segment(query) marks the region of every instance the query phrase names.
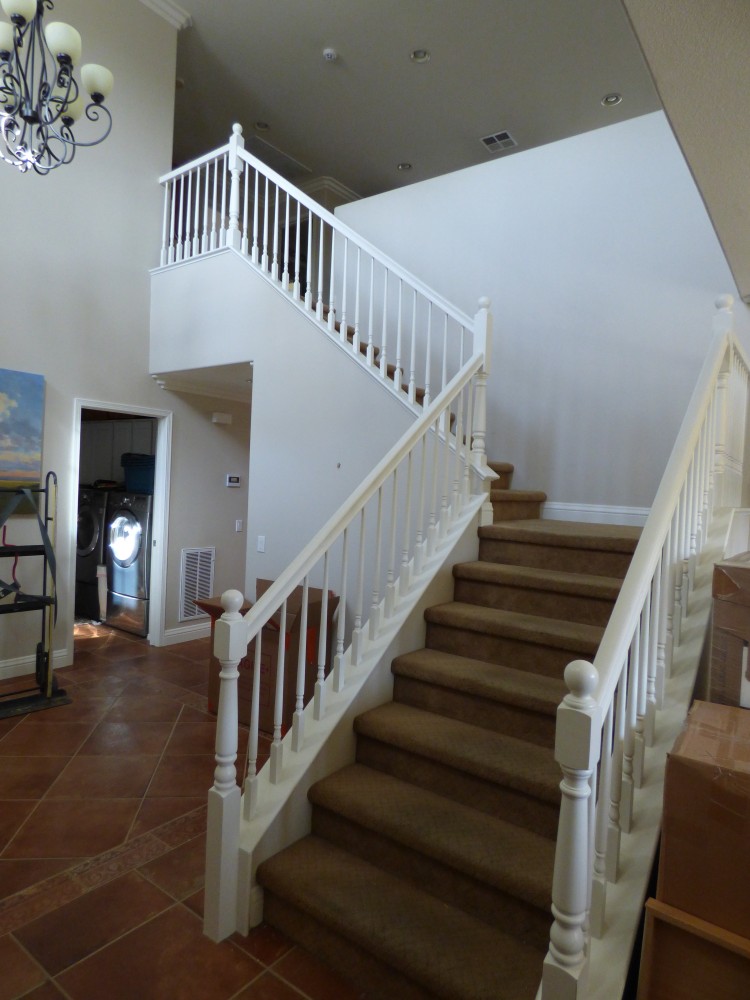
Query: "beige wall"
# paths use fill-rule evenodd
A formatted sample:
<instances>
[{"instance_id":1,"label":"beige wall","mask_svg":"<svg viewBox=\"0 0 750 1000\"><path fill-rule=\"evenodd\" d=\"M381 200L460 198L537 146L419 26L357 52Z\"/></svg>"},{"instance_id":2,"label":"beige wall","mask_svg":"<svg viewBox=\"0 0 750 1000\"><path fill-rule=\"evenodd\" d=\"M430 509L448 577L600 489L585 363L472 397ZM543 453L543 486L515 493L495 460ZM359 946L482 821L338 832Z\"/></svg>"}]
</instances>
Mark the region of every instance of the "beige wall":
<instances>
[{"instance_id":1,"label":"beige wall","mask_svg":"<svg viewBox=\"0 0 750 1000\"><path fill-rule=\"evenodd\" d=\"M56 471L61 485L57 535L59 615L55 639L58 665L71 659L72 643L78 444L75 422L76 398L124 408L171 411L173 432L166 628L175 627L180 548L207 540L207 525L227 494L211 475L200 482L200 464L211 454L217 467L228 438L225 430L210 423L200 403L161 390L148 374L150 267L158 264L162 219L162 195L157 178L171 167L177 29L139 2L107 4L106 17L95 0L65 0L64 16L83 36L83 60L107 64L115 75L115 88L109 102L114 118L113 132L103 145L79 151L74 162L45 177L20 173L0 161L0 203L3 207L3 252L0 285L4 306L0 326L0 367L42 374L47 381L42 466ZM38 640L38 615L4 615L0 621L0 674L12 663L31 655ZM244 536L239 558L232 511L231 530L218 529L215 544L235 560L226 573L234 582L244 566ZM237 440L228 449L235 456Z\"/></svg>"},{"instance_id":2,"label":"beige wall","mask_svg":"<svg viewBox=\"0 0 750 1000\"><path fill-rule=\"evenodd\" d=\"M750 114L750 3L740 0L623 0L650 68L662 103L702 194L742 296L750 304L750 186L748 182L747 124Z\"/></svg>"}]
</instances>

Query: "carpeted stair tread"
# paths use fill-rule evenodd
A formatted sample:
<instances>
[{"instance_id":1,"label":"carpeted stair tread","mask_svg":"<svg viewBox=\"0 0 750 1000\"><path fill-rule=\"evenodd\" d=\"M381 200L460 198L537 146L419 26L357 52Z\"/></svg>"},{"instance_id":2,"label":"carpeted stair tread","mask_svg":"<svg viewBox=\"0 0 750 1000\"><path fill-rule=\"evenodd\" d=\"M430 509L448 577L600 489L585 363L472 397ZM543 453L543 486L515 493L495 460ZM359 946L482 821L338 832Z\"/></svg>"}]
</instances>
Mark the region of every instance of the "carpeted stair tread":
<instances>
[{"instance_id":1,"label":"carpeted stair tread","mask_svg":"<svg viewBox=\"0 0 750 1000\"><path fill-rule=\"evenodd\" d=\"M564 680L437 650L423 648L400 656L392 662L392 672L396 675L409 677L429 684L461 691L474 696L506 703L534 712L554 716L558 706L568 692Z\"/></svg>"},{"instance_id":2,"label":"carpeted stair tread","mask_svg":"<svg viewBox=\"0 0 750 1000\"><path fill-rule=\"evenodd\" d=\"M479 538L524 542L530 544L551 545L562 547L633 553L641 533L641 528L632 526L596 524L546 519L530 519L510 522L503 522L479 527Z\"/></svg>"},{"instance_id":3,"label":"carpeted stair tread","mask_svg":"<svg viewBox=\"0 0 750 1000\"><path fill-rule=\"evenodd\" d=\"M517 738L398 703L391 702L358 716L353 723L356 733L480 778L556 805L559 801L560 770L550 750Z\"/></svg>"},{"instance_id":4,"label":"carpeted stair tread","mask_svg":"<svg viewBox=\"0 0 750 1000\"><path fill-rule=\"evenodd\" d=\"M314 806L325 808L450 867L517 897L545 911L549 910L554 861L554 841L384 773L355 763L317 783L310 789L309 797Z\"/></svg>"},{"instance_id":5,"label":"carpeted stair tread","mask_svg":"<svg viewBox=\"0 0 750 1000\"><path fill-rule=\"evenodd\" d=\"M428 623L526 642L595 655L604 631L603 627L511 611L507 611L455 601L425 609L425 619Z\"/></svg>"},{"instance_id":6,"label":"carpeted stair tread","mask_svg":"<svg viewBox=\"0 0 750 1000\"><path fill-rule=\"evenodd\" d=\"M451 906L316 837L307 837L261 864L257 878L266 891L290 900L296 907L338 933L444 1000L499 1000L534 996L541 978L543 954Z\"/></svg>"},{"instance_id":7,"label":"carpeted stair tread","mask_svg":"<svg viewBox=\"0 0 750 1000\"><path fill-rule=\"evenodd\" d=\"M499 476L506 475L512 476L515 470L513 463L494 461L488 461L487 464L489 468Z\"/></svg>"},{"instance_id":8,"label":"carpeted stair tread","mask_svg":"<svg viewBox=\"0 0 750 1000\"><path fill-rule=\"evenodd\" d=\"M484 583L506 586L513 586L616 601L623 581L616 577L608 577L585 573L580 573L481 561L454 564L453 573L455 578L472 580Z\"/></svg>"},{"instance_id":9,"label":"carpeted stair tread","mask_svg":"<svg viewBox=\"0 0 750 1000\"><path fill-rule=\"evenodd\" d=\"M527 502L544 503L547 499L547 494L541 491L491 487L490 496L491 501L508 501Z\"/></svg>"}]
</instances>

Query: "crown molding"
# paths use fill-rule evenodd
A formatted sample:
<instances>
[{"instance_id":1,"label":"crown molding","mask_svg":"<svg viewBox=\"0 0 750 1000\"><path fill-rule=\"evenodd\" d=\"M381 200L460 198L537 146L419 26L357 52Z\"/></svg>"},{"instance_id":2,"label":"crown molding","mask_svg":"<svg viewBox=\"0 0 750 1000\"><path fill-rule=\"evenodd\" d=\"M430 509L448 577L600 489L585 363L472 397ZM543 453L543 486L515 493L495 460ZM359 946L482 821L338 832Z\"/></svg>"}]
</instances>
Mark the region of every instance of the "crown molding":
<instances>
[{"instance_id":1,"label":"crown molding","mask_svg":"<svg viewBox=\"0 0 750 1000\"><path fill-rule=\"evenodd\" d=\"M179 30L192 26L192 15L185 11L171 0L140 0L144 5L166 20L166 21Z\"/></svg>"}]
</instances>

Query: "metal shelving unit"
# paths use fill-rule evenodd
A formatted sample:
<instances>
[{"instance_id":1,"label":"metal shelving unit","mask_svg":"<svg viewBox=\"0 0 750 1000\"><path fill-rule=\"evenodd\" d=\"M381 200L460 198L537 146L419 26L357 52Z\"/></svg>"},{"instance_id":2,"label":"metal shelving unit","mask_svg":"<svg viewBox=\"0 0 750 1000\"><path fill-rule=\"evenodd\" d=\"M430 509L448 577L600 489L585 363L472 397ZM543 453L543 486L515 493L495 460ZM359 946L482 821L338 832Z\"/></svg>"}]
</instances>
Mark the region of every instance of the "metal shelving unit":
<instances>
[{"instance_id":1,"label":"metal shelving unit","mask_svg":"<svg viewBox=\"0 0 750 1000\"><path fill-rule=\"evenodd\" d=\"M35 612L41 613L40 640L37 644L34 683L30 685L30 676L18 677L19 689L5 689L0 692L0 718L17 715L69 703L66 692L58 687L52 664L52 639L57 609L56 586L56 564L54 550L57 503L57 478L55 472L47 472L43 486L0 489L3 523L14 513L33 513L39 523L40 543L22 545L0 544L0 560L13 559L12 583L0 583L0 592L4 598L12 596L12 600L0 600L0 615ZM42 594L29 594L23 592L14 575L18 561L27 558L42 559Z\"/></svg>"}]
</instances>

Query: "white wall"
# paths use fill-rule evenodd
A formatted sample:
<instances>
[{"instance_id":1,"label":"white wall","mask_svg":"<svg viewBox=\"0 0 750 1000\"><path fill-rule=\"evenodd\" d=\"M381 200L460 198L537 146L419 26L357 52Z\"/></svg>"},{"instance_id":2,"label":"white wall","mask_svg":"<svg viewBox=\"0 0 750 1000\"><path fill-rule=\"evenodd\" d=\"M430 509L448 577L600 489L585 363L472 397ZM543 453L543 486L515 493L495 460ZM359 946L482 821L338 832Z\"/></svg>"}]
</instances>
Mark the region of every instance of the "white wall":
<instances>
[{"instance_id":1,"label":"white wall","mask_svg":"<svg viewBox=\"0 0 750 1000\"><path fill-rule=\"evenodd\" d=\"M256 577L275 579L339 507L414 420L413 413L383 387L328 335L292 306L284 295L234 252L228 251L155 272L152 277L151 338L151 371L160 372L253 361L253 381L248 512L246 593L253 598ZM258 535L265 538L265 553L257 552ZM239 578L232 586L243 587Z\"/></svg>"},{"instance_id":2,"label":"white wall","mask_svg":"<svg viewBox=\"0 0 750 1000\"><path fill-rule=\"evenodd\" d=\"M23 175L0 161L0 187L5 243L0 283L4 305L0 331L0 366L42 374L47 379L42 468L56 470L61 485L57 535L59 615L55 639L58 664L71 659L72 642L78 442L74 429L75 398L130 407L172 411L174 431L169 539L174 549L193 544L197 525L212 517L212 499L191 489L196 474L191 442L199 440L203 449L221 447L222 431L206 427L205 416L181 398L161 391L148 374L149 267L157 265L161 243L162 195L157 178L171 166L176 40L176 29L139 2L108 4L105 18L96 0L65 0L64 9L55 12L75 26L83 36L83 58L110 66L116 83L109 103L115 120L111 136L100 146L79 150L74 162L46 176ZM29 656L38 640L37 615L19 614L0 618L0 663ZM167 593L173 606L180 564L170 557L167 573ZM237 548L233 518L220 544ZM224 486L216 488L214 499L224 497ZM172 611L166 627L176 625ZM30 530L27 518L18 530Z\"/></svg>"},{"instance_id":3,"label":"white wall","mask_svg":"<svg viewBox=\"0 0 750 1000\"><path fill-rule=\"evenodd\" d=\"M700 198L664 116L660 112L341 207L337 216L471 315L481 295L491 297L494 316L494 354L488 405L488 455L517 465L514 485L545 489L552 502L610 507L642 507L650 505L710 339L715 296L726 291L738 293ZM737 303L738 326L750 332L746 307Z\"/></svg>"}]
</instances>

